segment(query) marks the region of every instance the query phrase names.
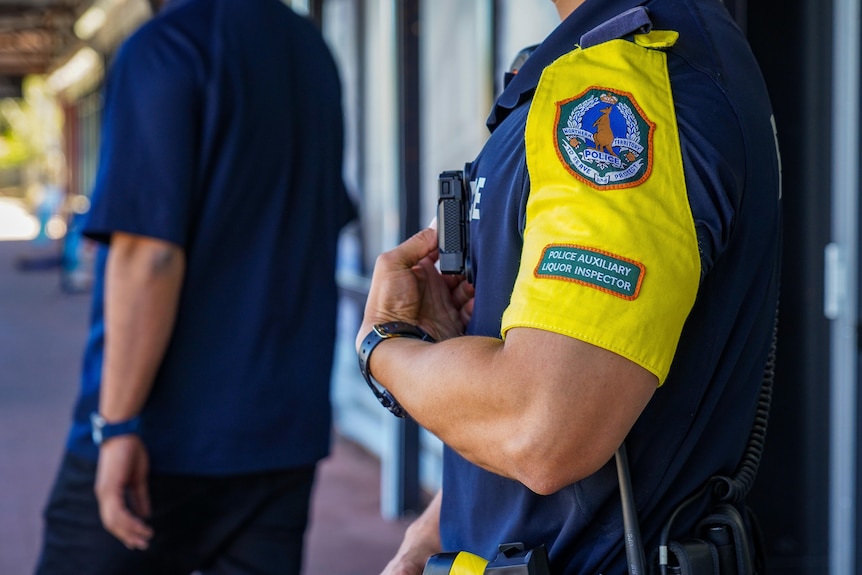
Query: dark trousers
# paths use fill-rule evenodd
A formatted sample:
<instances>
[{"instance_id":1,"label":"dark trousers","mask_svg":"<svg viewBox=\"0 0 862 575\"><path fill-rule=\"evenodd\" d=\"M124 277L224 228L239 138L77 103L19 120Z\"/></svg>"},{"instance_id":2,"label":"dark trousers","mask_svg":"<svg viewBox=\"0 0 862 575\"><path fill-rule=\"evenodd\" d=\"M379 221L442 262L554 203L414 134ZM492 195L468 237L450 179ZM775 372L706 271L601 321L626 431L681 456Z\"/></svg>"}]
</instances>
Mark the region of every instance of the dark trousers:
<instances>
[{"instance_id":1,"label":"dark trousers","mask_svg":"<svg viewBox=\"0 0 862 575\"><path fill-rule=\"evenodd\" d=\"M187 575L197 571L202 575L298 575L301 568L304 536L306 529L315 468L223 477L203 477L152 475L149 480L154 536L145 552L129 550L102 527L94 494L95 464L68 454L64 458L44 513L45 525L42 551L36 571L38 575Z\"/></svg>"}]
</instances>

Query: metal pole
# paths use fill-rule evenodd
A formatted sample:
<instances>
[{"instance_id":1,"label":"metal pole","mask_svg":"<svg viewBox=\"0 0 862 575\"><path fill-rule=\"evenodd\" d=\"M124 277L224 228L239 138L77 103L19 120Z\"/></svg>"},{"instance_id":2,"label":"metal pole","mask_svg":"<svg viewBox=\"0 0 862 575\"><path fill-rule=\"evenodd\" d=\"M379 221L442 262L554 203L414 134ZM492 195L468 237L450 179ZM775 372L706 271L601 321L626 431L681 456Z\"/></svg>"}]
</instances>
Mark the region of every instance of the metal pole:
<instances>
[{"instance_id":1,"label":"metal pole","mask_svg":"<svg viewBox=\"0 0 862 575\"><path fill-rule=\"evenodd\" d=\"M829 574L846 575L856 573L856 503L857 367L859 352L857 343L858 223L859 167L859 112L860 32L859 23L860 13L858 0L835 0L833 17L832 164L832 217L833 243L827 247L827 298L826 315L831 321L830 441L829 528Z\"/></svg>"},{"instance_id":2,"label":"metal pole","mask_svg":"<svg viewBox=\"0 0 862 575\"><path fill-rule=\"evenodd\" d=\"M420 114L419 17L419 0L402 0L397 3L398 65L399 100L401 167L401 227L402 239L406 239L420 229ZM400 481L400 514L421 511L419 471L420 461L420 428L412 419L405 418L400 426L398 448L401 456Z\"/></svg>"}]
</instances>

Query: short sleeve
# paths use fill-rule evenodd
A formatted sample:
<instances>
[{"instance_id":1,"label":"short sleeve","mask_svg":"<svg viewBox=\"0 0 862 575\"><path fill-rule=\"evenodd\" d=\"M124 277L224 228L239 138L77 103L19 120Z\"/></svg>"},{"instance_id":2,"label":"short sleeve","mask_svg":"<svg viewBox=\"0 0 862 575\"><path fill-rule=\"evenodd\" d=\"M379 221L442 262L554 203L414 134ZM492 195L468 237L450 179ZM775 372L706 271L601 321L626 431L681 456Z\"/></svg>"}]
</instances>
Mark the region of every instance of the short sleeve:
<instances>
[{"instance_id":1,"label":"short sleeve","mask_svg":"<svg viewBox=\"0 0 862 575\"><path fill-rule=\"evenodd\" d=\"M503 314L502 333L514 327L530 327L557 332L591 343L630 359L656 375L662 383L667 376L684 323L694 303L700 279L700 261L696 232L687 194L678 133L665 53L649 43L653 41L661 47L674 41L673 33L655 32L634 41L616 40L567 54L544 70L530 110L525 137L531 192L528 200L522 259L509 306Z\"/></svg>"},{"instance_id":2,"label":"short sleeve","mask_svg":"<svg viewBox=\"0 0 862 575\"><path fill-rule=\"evenodd\" d=\"M188 236L189 217L196 179L200 111L199 64L191 46L172 39L169 33L145 25L120 48L108 74L102 123L100 155L91 208L85 228L85 235L106 242L112 232L119 231L153 237L184 246Z\"/></svg>"}]
</instances>

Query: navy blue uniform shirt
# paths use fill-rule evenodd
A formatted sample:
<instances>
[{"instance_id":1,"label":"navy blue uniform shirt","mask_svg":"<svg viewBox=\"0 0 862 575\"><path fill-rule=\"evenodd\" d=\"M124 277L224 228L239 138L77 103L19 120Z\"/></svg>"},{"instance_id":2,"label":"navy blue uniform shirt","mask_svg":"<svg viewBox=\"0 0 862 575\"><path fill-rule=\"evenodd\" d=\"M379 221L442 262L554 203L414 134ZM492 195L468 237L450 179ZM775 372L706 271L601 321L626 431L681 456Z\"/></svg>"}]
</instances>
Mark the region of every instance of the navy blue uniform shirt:
<instances>
[{"instance_id":1,"label":"navy blue uniform shirt","mask_svg":"<svg viewBox=\"0 0 862 575\"><path fill-rule=\"evenodd\" d=\"M469 334L500 337L501 320L518 276L530 183L525 157L525 129L532 98L543 69L578 44L582 35L637 4L647 6L654 30L676 30L680 37L666 52L688 198L700 256L700 275L695 304L684 324L669 375L635 425L627 440L635 496L648 558L655 549L659 531L673 508L716 473L731 474L739 461L749 436L771 336L777 299L780 232L780 176L770 103L757 65L744 38L718 0L586 1L536 49L496 102L487 124L493 133L467 173L475 192L481 193L471 225L472 255L476 294ZM549 549L552 574L623 575L626 571L621 508L616 471L612 460L595 474L550 496L539 496L518 483L478 468L445 448L441 532L444 551L464 550L492 559L501 543L520 541L530 548L543 544ZM677 523L681 530L692 525L694 518L689 515Z\"/></svg>"}]
</instances>

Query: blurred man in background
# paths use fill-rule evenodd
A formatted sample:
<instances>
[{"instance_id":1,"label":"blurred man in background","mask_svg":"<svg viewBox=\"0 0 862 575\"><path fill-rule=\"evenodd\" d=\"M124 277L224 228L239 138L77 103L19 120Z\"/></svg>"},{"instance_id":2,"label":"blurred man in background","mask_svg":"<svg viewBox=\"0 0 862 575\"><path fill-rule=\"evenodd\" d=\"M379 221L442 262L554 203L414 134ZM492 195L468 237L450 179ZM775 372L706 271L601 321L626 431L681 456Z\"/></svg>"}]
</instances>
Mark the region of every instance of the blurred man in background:
<instances>
[{"instance_id":1,"label":"blurred man in background","mask_svg":"<svg viewBox=\"0 0 862 575\"><path fill-rule=\"evenodd\" d=\"M172 0L122 45L108 73L100 163L85 235L102 243L94 292L91 330L67 449L45 513L44 544L37 572L43 575L82 574L299 573L316 462L329 453L331 420L329 386L335 336L337 294L334 276L339 231L355 214L343 186L341 90L335 64L317 29L278 0Z\"/></svg>"}]
</instances>

